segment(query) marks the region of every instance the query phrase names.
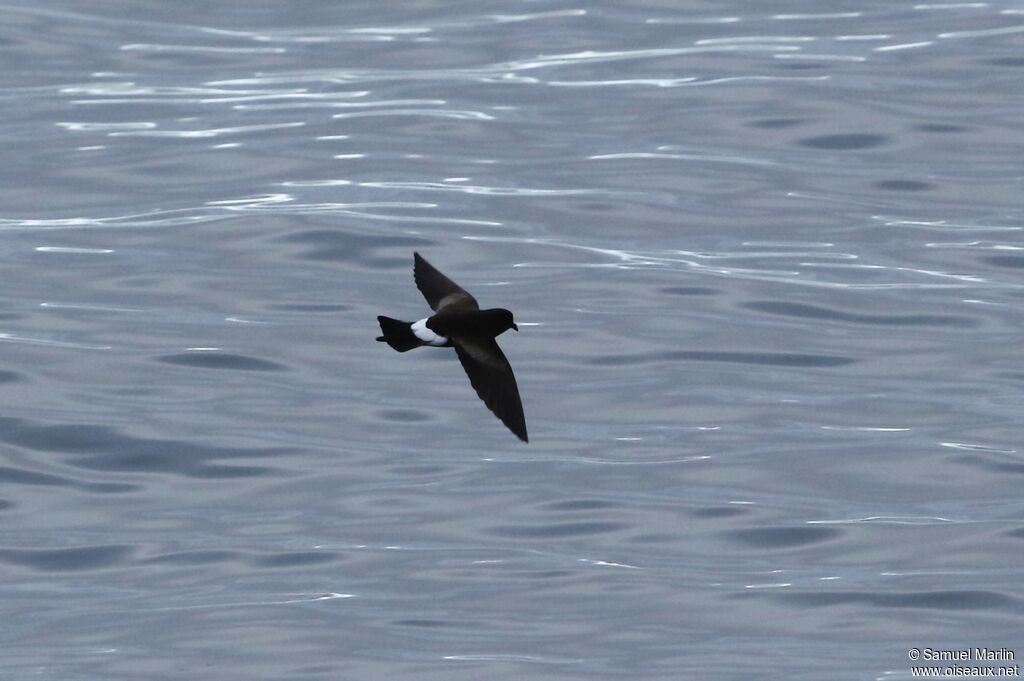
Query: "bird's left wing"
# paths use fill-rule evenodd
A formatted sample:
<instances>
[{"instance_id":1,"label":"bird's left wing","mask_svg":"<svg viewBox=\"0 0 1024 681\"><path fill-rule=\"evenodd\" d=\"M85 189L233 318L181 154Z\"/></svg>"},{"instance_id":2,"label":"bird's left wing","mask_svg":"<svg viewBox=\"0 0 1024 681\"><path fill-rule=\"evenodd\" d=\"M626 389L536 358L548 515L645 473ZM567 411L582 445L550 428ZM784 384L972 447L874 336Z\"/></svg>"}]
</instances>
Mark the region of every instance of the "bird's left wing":
<instances>
[{"instance_id":1,"label":"bird's left wing","mask_svg":"<svg viewBox=\"0 0 1024 681\"><path fill-rule=\"evenodd\" d=\"M453 343L458 356L468 376L473 387L482 401L512 432L524 442L529 442L523 409L515 377L509 362L493 338L454 338Z\"/></svg>"}]
</instances>

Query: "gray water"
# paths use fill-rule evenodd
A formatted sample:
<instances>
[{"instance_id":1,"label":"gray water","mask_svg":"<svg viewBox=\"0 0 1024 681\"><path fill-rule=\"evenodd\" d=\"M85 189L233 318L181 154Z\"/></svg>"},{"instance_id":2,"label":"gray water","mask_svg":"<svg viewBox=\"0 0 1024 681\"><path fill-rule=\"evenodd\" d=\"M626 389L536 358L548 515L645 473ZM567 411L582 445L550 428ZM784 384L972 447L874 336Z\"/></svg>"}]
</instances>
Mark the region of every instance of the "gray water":
<instances>
[{"instance_id":1,"label":"gray water","mask_svg":"<svg viewBox=\"0 0 1024 681\"><path fill-rule=\"evenodd\" d=\"M0 677L15 679L910 679L909 648L1005 647L1023 656L1024 445L1020 429L1024 303L1024 8L1017 2L667 2L256 2L16 0L0 6L0 257ZM415 320L428 311L411 278L414 249L487 305L512 308L522 331L501 336L521 390L532 442L523 446L479 402L450 349L396 353L374 341L378 313Z\"/></svg>"}]
</instances>

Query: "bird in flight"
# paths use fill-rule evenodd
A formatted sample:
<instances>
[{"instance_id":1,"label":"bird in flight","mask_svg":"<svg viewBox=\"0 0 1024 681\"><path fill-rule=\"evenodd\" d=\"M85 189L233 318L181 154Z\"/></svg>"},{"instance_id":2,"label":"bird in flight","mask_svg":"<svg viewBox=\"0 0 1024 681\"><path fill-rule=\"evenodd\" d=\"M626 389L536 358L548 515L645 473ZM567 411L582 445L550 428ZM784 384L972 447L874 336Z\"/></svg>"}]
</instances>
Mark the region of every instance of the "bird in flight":
<instances>
[{"instance_id":1,"label":"bird in flight","mask_svg":"<svg viewBox=\"0 0 1024 681\"><path fill-rule=\"evenodd\" d=\"M406 322L383 316L377 317L382 333L376 340L385 343L398 352L405 352L420 346L453 347L475 391L488 408L523 442L529 442L519 391L511 366L494 338L509 329L518 330L510 311L502 308L481 310L475 298L431 265L418 253L414 253L414 281L436 314L415 322Z\"/></svg>"}]
</instances>

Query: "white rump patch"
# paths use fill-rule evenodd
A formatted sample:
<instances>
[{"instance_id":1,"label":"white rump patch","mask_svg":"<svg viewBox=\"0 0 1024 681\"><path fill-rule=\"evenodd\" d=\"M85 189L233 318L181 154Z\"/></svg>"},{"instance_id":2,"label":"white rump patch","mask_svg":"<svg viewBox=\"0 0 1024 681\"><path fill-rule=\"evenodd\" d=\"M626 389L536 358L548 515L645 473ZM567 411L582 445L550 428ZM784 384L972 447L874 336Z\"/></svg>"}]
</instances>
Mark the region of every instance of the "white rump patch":
<instances>
[{"instance_id":1,"label":"white rump patch","mask_svg":"<svg viewBox=\"0 0 1024 681\"><path fill-rule=\"evenodd\" d=\"M447 338L437 334L426 325L427 318L415 322L411 325L411 329L415 336L421 341L429 345L436 346L444 346L449 342Z\"/></svg>"}]
</instances>

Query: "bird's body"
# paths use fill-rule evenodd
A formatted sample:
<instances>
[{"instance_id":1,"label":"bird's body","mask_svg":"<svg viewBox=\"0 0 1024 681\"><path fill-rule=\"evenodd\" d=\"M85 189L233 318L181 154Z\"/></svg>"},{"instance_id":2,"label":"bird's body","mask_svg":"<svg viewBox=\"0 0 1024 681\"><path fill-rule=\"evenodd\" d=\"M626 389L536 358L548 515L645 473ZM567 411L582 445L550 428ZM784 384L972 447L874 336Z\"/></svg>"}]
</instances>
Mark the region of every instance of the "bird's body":
<instances>
[{"instance_id":1,"label":"bird's body","mask_svg":"<svg viewBox=\"0 0 1024 681\"><path fill-rule=\"evenodd\" d=\"M436 314L415 322L406 322L383 316L377 316L383 335L376 338L401 353L421 346L454 347L474 389L490 410L516 435L526 443L528 438L518 387L510 365L494 339L510 328L518 331L511 312L501 308L481 310L475 298L441 273L418 254L414 252L414 280Z\"/></svg>"}]
</instances>

